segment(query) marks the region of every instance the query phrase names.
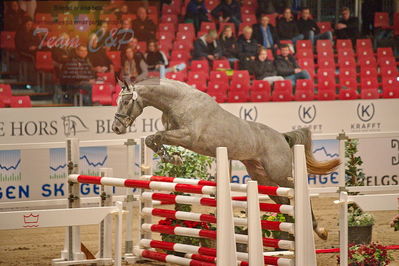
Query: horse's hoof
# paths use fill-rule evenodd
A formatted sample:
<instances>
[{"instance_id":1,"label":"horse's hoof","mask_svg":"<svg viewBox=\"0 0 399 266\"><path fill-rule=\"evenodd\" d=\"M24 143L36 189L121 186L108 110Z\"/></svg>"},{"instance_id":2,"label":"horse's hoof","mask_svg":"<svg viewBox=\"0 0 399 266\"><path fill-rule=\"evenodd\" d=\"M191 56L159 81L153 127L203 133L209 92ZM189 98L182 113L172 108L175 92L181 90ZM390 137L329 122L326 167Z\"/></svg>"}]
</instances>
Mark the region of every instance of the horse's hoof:
<instances>
[{"instance_id":1,"label":"horse's hoof","mask_svg":"<svg viewBox=\"0 0 399 266\"><path fill-rule=\"evenodd\" d=\"M327 240L328 238L328 232L325 228L321 227L322 228L317 228L316 230L316 234L323 240Z\"/></svg>"}]
</instances>

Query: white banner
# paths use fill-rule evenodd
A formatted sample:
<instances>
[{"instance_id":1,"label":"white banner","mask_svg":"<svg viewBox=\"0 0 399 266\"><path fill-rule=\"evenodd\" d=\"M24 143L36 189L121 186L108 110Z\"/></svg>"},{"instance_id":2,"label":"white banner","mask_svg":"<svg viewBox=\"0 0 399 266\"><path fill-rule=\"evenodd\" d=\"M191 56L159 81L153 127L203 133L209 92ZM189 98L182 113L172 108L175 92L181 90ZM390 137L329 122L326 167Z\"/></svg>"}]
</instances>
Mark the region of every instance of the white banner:
<instances>
[{"instance_id":1,"label":"white banner","mask_svg":"<svg viewBox=\"0 0 399 266\"><path fill-rule=\"evenodd\" d=\"M35 200L66 197L66 167L65 146L61 144L54 148L22 148L23 143L33 143L64 142L67 137L76 137L82 140L95 140L120 139L121 137L114 134L111 129L115 107L84 107L80 108L58 108L0 109L0 202L9 201ZM399 112L399 99L390 99L367 101L307 102L226 104L220 105L230 112L244 119L263 123L281 132L293 130L303 127L310 127L314 133L336 134L342 131L349 132L371 132L369 133L399 131L399 121L396 116ZM366 175L366 185L397 185L399 180L399 136L390 138L361 139L359 143L359 154L364 162L363 169ZM80 147L80 169L83 174L98 174L100 167L110 167L114 169L114 177L127 177L127 146L109 146L105 144L97 147ZM162 129L159 111L148 107L123 138L136 138L150 134ZM338 140L314 140L313 151L317 159L324 160L338 157ZM313 186L338 186L338 173L333 173L328 176L309 176L309 184ZM232 182L245 183L249 178L241 162L233 162ZM82 195L92 196L99 194L99 187L94 185L81 185ZM116 187L115 194L124 193L123 189ZM137 162L135 172L138 173Z\"/></svg>"}]
</instances>

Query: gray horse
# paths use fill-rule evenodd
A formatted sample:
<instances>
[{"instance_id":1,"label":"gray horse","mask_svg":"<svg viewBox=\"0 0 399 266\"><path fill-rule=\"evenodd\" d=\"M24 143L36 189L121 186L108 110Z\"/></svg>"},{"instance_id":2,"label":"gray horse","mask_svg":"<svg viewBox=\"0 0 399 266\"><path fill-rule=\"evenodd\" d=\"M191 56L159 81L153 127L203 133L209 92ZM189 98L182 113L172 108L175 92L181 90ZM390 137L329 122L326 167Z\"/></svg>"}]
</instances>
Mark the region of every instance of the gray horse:
<instances>
[{"instance_id":1,"label":"gray horse","mask_svg":"<svg viewBox=\"0 0 399 266\"><path fill-rule=\"evenodd\" d=\"M263 124L243 120L224 110L208 95L182 82L165 79L148 79L135 84L131 83L121 84L122 90L119 97L117 111L112 127L113 131L117 134L125 134L127 129L143 111L145 107L152 106L163 112L162 120L165 130L146 137L146 145L161 157L163 161L178 164L180 159L167 153L163 145L171 145L180 146L204 155L215 157L216 147L227 147L229 159L242 161L252 179L257 180L260 185L289 187L294 188L293 178L286 178L292 175L292 155L291 147L296 144L305 144L305 150L308 173L322 175L332 172L340 163L337 159L321 162L315 160L312 153L311 142L311 132L307 129L302 129L282 134ZM318 227L312 211L314 232L321 238L327 239L328 232L323 228ZM271 197L275 202L281 204L289 204L288 199L281 197Z\"/></svg>"}]
</instances>

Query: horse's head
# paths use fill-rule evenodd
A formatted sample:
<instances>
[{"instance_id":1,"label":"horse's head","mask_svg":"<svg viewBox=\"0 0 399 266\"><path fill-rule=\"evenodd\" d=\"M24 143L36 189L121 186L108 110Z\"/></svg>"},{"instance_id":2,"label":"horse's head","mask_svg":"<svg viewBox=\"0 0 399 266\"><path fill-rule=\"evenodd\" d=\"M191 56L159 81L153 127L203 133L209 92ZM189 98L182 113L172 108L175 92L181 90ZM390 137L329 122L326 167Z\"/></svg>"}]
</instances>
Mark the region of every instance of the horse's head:
<instances>
[{"instance_id":1,"label":"horse's head","mask_svg":"<svg viewBox=\"0 0 399 266\"><path fill-rule=\"evenodd\" d=\"M120 93L117 101L118 105L117 107L117 111L114 117L114 121L112 126L112 130L117 134L122 134L126 133L127 128L130 127L137 117L142 113L143 109L143 103L142 99L138 93L134 84L130 82L122 82L118 80L118 82L122 89Z\"/></svg>"}]
</instances>

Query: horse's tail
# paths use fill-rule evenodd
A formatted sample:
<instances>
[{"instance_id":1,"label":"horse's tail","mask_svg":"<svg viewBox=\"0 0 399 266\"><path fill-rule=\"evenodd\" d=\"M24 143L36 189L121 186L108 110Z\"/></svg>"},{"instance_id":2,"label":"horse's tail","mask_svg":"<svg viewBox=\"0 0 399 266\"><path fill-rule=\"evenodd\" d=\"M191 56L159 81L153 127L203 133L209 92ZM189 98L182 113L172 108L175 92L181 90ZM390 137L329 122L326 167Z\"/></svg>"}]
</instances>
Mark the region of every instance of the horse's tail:
<instances>
[{"instance_id":1,"label":"horse's tail","mask_svg":"<svg viewBox=\"0 0 399 266\"><path fill-rule=\"evenodd\" d=\"M303 144L305 148L305 153L308 173L310 174L325 175L335 170L341 163L339 159L334 159L326 161L318 161L314 158L312 150L312 144L311 133L308 128L304 128L289 132L283 134L288 143L291 148L296 144Z\"/></svg>"}]
</instances>

